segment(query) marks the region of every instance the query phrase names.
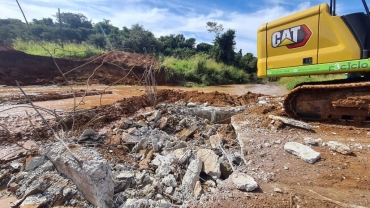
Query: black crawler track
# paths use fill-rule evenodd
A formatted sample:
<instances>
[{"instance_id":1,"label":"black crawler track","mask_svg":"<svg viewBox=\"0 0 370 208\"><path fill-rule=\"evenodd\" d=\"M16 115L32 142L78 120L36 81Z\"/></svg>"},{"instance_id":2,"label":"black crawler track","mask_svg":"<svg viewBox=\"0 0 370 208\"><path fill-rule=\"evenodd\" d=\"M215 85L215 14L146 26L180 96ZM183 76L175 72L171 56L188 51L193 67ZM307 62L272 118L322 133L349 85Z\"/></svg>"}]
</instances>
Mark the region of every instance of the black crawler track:
<instances>
[{"instance_id":1,"label":"black crawler track","mask_svg":"<svg viewBox=\"0 0 370 208\"><path fill-rule=\"evenodd\" d=\"M284 107L287 114L292 117L297 119L309 121L331 121L340 119L353 121L357 124L370 121L370 81L360 78L357 79L334 80L323 82L319 82L305 83L295 87L287 96L284 102Z\"/></svg>"}]
</instances>

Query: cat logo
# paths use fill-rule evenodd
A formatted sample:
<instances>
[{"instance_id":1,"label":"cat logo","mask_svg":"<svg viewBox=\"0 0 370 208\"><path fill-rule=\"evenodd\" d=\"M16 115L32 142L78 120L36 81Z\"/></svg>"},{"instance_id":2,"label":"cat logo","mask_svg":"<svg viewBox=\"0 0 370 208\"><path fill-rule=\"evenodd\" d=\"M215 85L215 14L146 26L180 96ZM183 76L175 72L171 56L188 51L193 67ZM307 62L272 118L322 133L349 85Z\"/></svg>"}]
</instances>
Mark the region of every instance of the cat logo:
<instances>
[{"instance_id":1,"label":"cat logo","mask_svg":"<svg viewBox=\"0 0 370 208\"><path fill-rule=\"evenodd\" d=\"M284 30L278 31L272 34L272 47L276 48L279 47L285 46L290 49L304 46L308 41L311 36L312 32L311 31L305 24L301 25L290 28Z\"/></svg>"}]
</instances>

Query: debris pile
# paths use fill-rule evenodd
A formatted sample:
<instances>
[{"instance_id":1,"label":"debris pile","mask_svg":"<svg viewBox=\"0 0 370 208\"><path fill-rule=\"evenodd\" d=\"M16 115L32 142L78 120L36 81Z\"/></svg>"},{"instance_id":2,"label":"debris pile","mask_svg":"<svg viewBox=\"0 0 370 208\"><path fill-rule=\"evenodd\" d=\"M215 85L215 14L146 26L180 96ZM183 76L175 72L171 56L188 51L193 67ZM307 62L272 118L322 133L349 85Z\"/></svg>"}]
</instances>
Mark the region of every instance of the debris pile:
<instances>
[{"instance_id":1,"label":"debris pile","mask_svg":"<svg viewBox=\"0 0 370 208\"><path fill-rule=\"evenodd\" d=\"M311 198L303 200L297 196L293 197L289 186L311 186L321 180L325 183L330 182L326 167L335 167L335 171L329 170L332 175L342 163L338 164L337 159L331 161L326 152L341 152L335 156L347 157L346 161L351 159L354 151L366 151L366 146L354 140L357 148L327 139L315 133L319 129L305 123L286 118L279 114L281 98L271 98L261 97L254 103L238 106L211 106L207 103L190 101L162 102L154 107L141 108L134 113L122 115L120 119L107 124L99 129L85 128L79 136L65 138L63 142L27 141L5 147L0 151L0 159L3 165L0 171L0 181L18 199L12 207L22 207L33 206L38 207L61 206L88 207L214 207L221 200L232 200L238 208L245 200L252 200L258 206L290 205L285 203L286 197L291 197L289 203L295 207L306 205L313 207L319 205L322 201L316 202ZM258 202L259 194L263 194L264 202ZM237 197L238 192L243 195Z\"/></svg>"}]
</instances>

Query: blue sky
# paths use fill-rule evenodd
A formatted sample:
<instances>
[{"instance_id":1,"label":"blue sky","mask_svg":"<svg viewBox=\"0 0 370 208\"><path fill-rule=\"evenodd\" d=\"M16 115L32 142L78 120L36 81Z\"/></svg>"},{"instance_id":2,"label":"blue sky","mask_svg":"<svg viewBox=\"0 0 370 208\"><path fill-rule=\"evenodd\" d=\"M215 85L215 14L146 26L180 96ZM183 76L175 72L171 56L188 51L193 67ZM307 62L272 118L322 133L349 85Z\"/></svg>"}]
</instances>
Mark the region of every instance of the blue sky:
<instances>
[{"instance_id":1,"label":"blue sky","mask_svg":"<svg viewBox=\"0 0 370 208\"><path fill-rule=\"evenodd\" d=\"M177 34L182 33L188 38L192 37L196 38L197 43L204 42L211 43L214 38L214 34L208 33L205 26L207 21L215 21L223 25L225 29L236 29L236 50L242 49L243 53L249 52L256 53L256 30L261 24L322 3L329 3L329 0L215 0L116 0L19 0L22 7L29 21L34 18L39 19L43 17L52 17L57 11L59 7L62 12L82 13L94 22L96 22L106 19L111 20L112 24L121 28L124 26L129 27L134 24L138 23L154 33L157 38L162 35ZM24 20L15 0L0 0L0 18L15 18ZM364 11L361 1L337 0L337 9L339 14L343 14L356 11Z\"/></svg>"}]
</instances>

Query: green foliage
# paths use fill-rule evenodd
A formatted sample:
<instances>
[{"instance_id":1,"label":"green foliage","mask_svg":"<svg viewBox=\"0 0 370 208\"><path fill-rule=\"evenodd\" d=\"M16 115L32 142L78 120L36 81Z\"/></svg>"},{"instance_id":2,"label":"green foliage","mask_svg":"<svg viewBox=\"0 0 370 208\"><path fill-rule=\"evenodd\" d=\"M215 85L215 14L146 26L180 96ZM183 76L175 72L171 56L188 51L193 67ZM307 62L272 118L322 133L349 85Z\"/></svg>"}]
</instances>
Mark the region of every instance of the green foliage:
<instances>
[{"instance_id":1,"label":"green foliage","mask_svg":"<svg viewBox=\"0 0 370 208\"><path fill-rule=\"evenodd\" d=\"M154 37L153 33L144 29L141 25L137 24L133 25L130 31L130 34L128 38L124 40L123 46L126 48L129 48L133 50L137 53L143 53L141 54L150 53L154 53L161 50L162 46L162 44Z\"/></svg>"},{"instance_id":2,"label":"green foliage","mask_svg":"<svg viewBox=\"0 0 370 208\"><path fill-rule=\"evenodd\" d=\"M127 51L164 57L162 68L168 71L168 75L170 79L187 81L191 85L231 84L231 79L237 83L245 83L249 80L258 81L255 75L257 66L257 58L250 53L243 55L242 50L235 52L235 40L236 34L235 30L229 29L225 32L223 26L215 22L207 22L207 31L215 33L215 38L213 44L203 43L197 44L195 37L186 38L184 34L172 34L156 38L153 33L145 29L142 25L134 24L130 28L126 27L119 28L112 25L110 20L104 19L100 22L94 23L88 18L82 14L78 13L62 12L59 17L58 13L51 18L33 19L29 24L30 31L25 23L16 19L0 19L0 43L8 43L13 44L15 48L32 54L43 55L48 55L41 47L31 41L35 38L43 43L57 57L86 57L109 50ZM176 64L170 61L175 60Z\"/></svg>"},{"instance_id":3,"label":"green foliage","mask_svg":"<svg viewBox=\"0 0 370 208\"><path fill-rule=\"evenodd\" d=\"M179 59L172 57L164 57L161 62L159 66L160 70L164 70L166 73L166 79L173 82L175 81L188 83L187 86L189 86L189 82L193 84L190 85L203 85L205 86L210 85L239 84L247 83L250 81L248 79L249 75L245 72L232 66L224 65L226 64L219 63L202 55L197 55L185 60L183 59Z\"/></svg>"},{"instance_id":4,"label":"green foliage","mask_svg":"<svg viewBox=\"0 0 370 208\"><path fill-rule=\"evenodd\" d=\"M297 85L306 82L311 82L322 81L338 79L343 79L345 78L343 74L338 74L340 75L320 75L306 76L288 77L284 77L279 79L278 83L285 86L288 90L294 89L293 88Z\"/></svg>"},{"instance_id":5,"label":"green foliage","mask_svg":"<svg viewBox=\"0 0 370 208\"><path fill-rule=\"evenodd\" d=\"M235 38L235 30L228 29L226 32L219 36L216 36L214 43L215 43L215 47L213 49L212 53L217 61L222 62L229 65L233 63L234 61L235 56L234 47L236 45Z\"/></svg>"},{"instance_id":6,"label":"green foliage","mask_svg":"<svg viewBox=\"0 0 370 208\"><path fill-rule=\"evenodd\" d=\"M64 28L65 27L75 29L81 28L85 28L92 29L92 24L91 20L89 21L87 17L84 15L80 13L77 14L68 12L67 13L63 12L61 13L60 14L60 18L59 20L59 15L57 12L54 16L56 19L57 24L59 25L60 21Z\"/></svg>"},{"instance_id":7,"label":"green foliage","mask_svg":"<svg viewBox=\"0 0 370 208\"><path fill-rule=\"evenodd\" d=\"M210 52L211 48L212 50L213 45L206 43L202 43L204 42L200 43L199 43L196 48L197 52L206 52L206 53Z\"/></svg>"},{"instance_id":8,"label":"green foliage","mask_svg":"<svg viewBox=\"0 0 370 208\"><path fill-rule=\"evenodd\" d=\"M171 56L182 59L190 58L192 56L196 54L195 44L196 40L195 38L191 38L187 39L181 34L176 35L172 34L168 36L162 36L158 39L162 44L162 54L166 56Z\"/></svg>"},{"instance_id":9,"label":"green foliage","mask_svg":"<svg viewBox=\"0 0 370 208\"><path fill-rule=\"evenodd\" d=\"M17 19L12 19L8 18L10 19L0 19L0 43L10 43L18 37L24 39L28 38L27 37L27 29L24 23L21 21Z\"/></svg>"},{"instance_id":10,"label":"green foliage","mask_svg":"<svg viewBox=\"0 0 370 208\"><path fill-rule=\"evenodd\" d=\"M63 50L58 44L47 42L42 42L41 44L55 57L65 57L82 58L86 58L95 55L99 54L104 53L104 51L96 48L93 46L86 44L74 44L70 43L65 45ZM19 40L17 40L13 42L13 47L14 49L22 51L29 54L45 56L51 55L40 46L36 43L32 41L28 41L26 42Z\"/></svg>"}]
</instances>

